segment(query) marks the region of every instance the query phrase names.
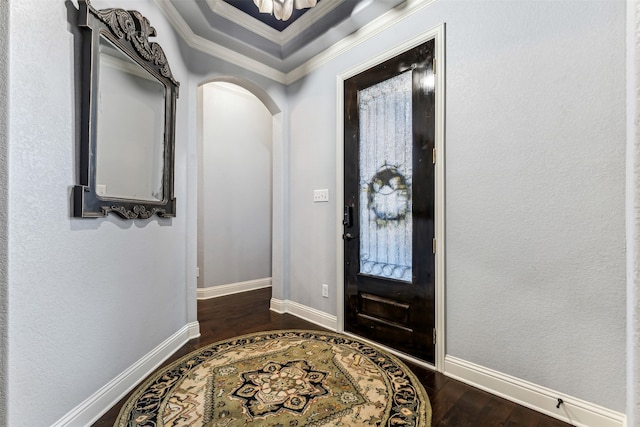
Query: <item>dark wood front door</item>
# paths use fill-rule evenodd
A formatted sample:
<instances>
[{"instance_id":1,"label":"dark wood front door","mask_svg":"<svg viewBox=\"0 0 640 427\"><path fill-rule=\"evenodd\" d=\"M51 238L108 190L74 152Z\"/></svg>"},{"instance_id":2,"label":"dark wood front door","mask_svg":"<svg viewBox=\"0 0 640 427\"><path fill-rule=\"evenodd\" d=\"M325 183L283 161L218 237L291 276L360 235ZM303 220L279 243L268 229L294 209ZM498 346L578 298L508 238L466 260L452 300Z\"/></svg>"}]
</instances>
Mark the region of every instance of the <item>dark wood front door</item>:
<instances>
[{"instance_id":1,"label":"dark wood front door","mask_svg":"<svg viewBox=\"0 0 640 427\"><path fill-rule=\"evenodd\" d=\"M434 167L433 162L435 131L434 41L431 40L345 81L344 178L345 205L344 210L345 330L388 346L431 363L435 362L434 332L435 320L434 193Z\"/></svg>"}]
</instances>

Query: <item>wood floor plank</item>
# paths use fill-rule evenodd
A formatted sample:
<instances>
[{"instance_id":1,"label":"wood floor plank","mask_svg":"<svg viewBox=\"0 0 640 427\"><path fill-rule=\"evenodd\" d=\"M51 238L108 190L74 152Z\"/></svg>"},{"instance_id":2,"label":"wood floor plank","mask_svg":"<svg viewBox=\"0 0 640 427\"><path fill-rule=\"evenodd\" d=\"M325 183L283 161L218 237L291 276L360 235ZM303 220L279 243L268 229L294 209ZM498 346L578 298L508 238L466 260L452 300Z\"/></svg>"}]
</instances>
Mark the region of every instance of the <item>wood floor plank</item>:
<instances>
[{"instance_id":1,"label":"wood floor plank","mask_svg":"<svg viewBox=\"0 0 640 427\"><path fill-rule=\"evenodd\" d=\"M454 409L459 402L464 393L470 388L463 383L453 380L449 380L433 397L429 395L431 402L433 414L432 419L433 426L450 426L447 420L450 410Z\"/></svg>"},{"instance_id":2,"label":"wood floor plank","mask_svg":"<svg viewBox=\"0 0 640 427\"><path fill-rule=\"evenodd\" d=\"M489 427L504 426L511 413L516 405L515 403L509 402L504 402L504 400L494 396L490 401L485 404L485 406L480 414L478 414L478 419L482 421L478 422L478 427Z\"/></svg>"},{"instance_id":3,"label":"wood floor plank","mask_svg":"<svg viewBox=\"0 0 640 427\"><path fill-rule=\"evenodd\" d=\"M569 424L568 424L556 419L549 416L544 415L540 415L540 420L537 426L538 427L561 427L574 426Z\"/></svg>"},{"instance_id":4,"label":"wood floor plank","mask_svg":"<svg viewBox=\"0 0 640 427\"><path fill-rule=\"evenodd\" d=\"M432 427L569 427L569 425L447 377L441 373L407 362L408 365L425 388L430 399L433 412ZM195 350L221 340L261 331L284 329L301 329L324 330L319 326L288 314L278 314L269 310L271 288L264 289L199 301L197 314L201 332L201 337L190 341L182 347L162 365L165 366ZM98 427L113 426L129 394L103 415L93 426Z\"/></svg>"},{"instance_id":5,"label":"wood floor plank","mask_svg":"<svg viewBox=\"0 0 640 427\"><path fill-rule=\"evenodd\" d=\"M534 413L526 408L516 406L511 413L504 427L536 427L540 421L540 414Z\"/></svg>"},{"instance_id":6,"label":"wood floor plank","mask_svg":"<svg viewBox=\"0 0 640 427\"><path fill-rule=\"evenodd\" d=\"M492 398L490 394L477 389L468 388L457 401L455 405L451 408L447 412L440 423L442 425L464 427L476 427L478 422L479 416L485 406Z\"/></svg>"}]
</instances>

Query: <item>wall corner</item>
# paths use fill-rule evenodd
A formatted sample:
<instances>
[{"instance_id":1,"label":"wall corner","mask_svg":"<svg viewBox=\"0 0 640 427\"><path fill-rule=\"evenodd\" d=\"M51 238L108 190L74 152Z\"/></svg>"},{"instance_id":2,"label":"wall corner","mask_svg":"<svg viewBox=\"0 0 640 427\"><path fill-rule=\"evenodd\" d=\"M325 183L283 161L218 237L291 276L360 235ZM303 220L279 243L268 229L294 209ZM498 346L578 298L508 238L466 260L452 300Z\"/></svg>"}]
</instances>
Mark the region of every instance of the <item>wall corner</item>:
<instances>
[{"instance_id":1,"label":"wall corner","mask_svg":"<svg viewBox=\"0 0 640 427\"><path fill-rule=\"evenodd\" d=\"M7 380L8 330L8 246L8 196L8 165L9 91L9 4L8 0L0 0L0 187L6 190L0 192L0 425L7 425Z\"/></svg>"},{"instance_id":2,"label":"wall corner","mask_svg":"<svg viewBox=\"0 0 640 427\"><path fill-rule=\"evenodd\" d=\"M626 45L626 189L626 206L625 210L626 222L626 275L627 289L626 376L626 404L627 426L640 427L640 260L638 256L640 249L640 94L640 81L637 76L640 71L640 1L634 0L627 2Z\"/></svg>"}]
</instances>

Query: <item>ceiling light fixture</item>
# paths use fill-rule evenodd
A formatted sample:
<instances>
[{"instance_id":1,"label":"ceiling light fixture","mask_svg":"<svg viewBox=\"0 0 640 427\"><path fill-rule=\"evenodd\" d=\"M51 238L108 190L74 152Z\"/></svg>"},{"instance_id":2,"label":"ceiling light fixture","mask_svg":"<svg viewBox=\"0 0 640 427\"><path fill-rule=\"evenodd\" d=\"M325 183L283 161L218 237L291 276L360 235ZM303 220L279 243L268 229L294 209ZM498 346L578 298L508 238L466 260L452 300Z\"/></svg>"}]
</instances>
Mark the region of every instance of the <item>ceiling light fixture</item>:
<instances>
[{"instance_id":1,"label":"ceiling light fixture","mask_svg":"<svg viewBox=\"0 0 640 427\"><path fill-rule=\"evenodd\" d=\"M271 13L276 19L284 21L288 20L292 14L295 5L295 9L304 9L314 7L318 0L254 0L254 3L258 6L260 13Z\"/></svg>"}]
</instances>

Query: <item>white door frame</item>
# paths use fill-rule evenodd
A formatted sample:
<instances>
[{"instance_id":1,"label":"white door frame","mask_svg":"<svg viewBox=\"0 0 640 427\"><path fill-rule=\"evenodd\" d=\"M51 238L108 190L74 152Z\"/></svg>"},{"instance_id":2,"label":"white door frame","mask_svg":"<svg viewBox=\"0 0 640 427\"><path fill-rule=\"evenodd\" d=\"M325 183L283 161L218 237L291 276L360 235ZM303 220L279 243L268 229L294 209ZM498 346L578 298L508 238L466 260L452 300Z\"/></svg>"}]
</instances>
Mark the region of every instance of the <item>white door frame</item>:
<instances>
[{"instance_id":1,"label":"white door frame","mask_svg":"<svg viewBox=\"0 0 640 427\"><path fill-rule=\"evenodd\" d=\"M435 40L435 57L436 61L435 76L435 112L435 143L436 153L435 176L435 236L436 240L435 269L435 325L437 338L436 342L435 369L444 372L445 342L445 197L444 125L445 105L445 24L443 23L394 48L387 51L337 76L336 157L337 174L336 187L337 215L337 236L342 236L343 232L342 220L344 201L344 81L385 61L430 40ZM337 331L344 333L344 247L342 239L338 237L336 250L337 260ZM387 348L391 352L422 365L435 367L432 365Z\"/></svg>"}]
</instances>

